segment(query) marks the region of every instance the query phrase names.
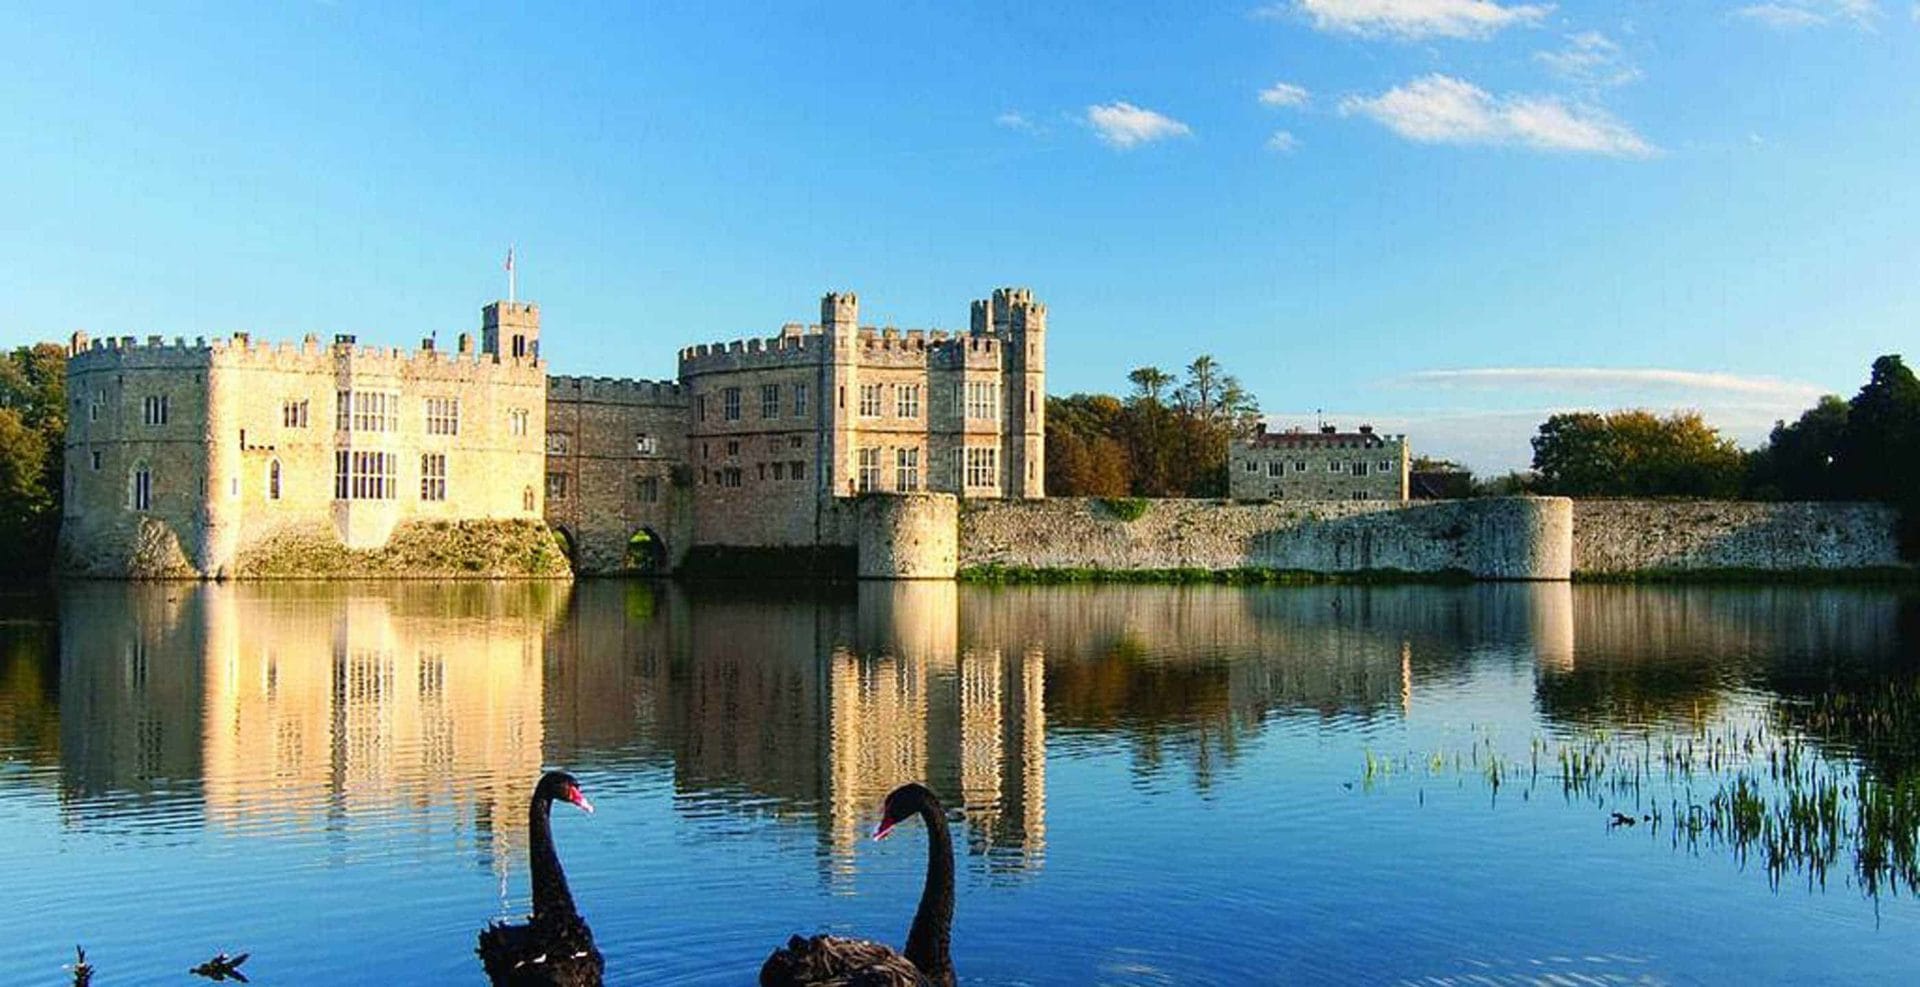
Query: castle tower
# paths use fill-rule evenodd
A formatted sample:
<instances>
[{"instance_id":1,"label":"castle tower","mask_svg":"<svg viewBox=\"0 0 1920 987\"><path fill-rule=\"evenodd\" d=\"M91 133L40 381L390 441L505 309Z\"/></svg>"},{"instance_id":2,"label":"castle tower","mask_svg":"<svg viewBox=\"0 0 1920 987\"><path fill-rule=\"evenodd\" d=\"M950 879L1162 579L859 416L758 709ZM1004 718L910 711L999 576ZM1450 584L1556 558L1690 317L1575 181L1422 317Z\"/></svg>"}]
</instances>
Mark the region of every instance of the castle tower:
<instances>
[{"instance_id":1,"label":"castle tower","mask_svg":"<svg viewBox=\"0 0 1920 987\"><path fill-rule=\"evenodd\" d=\"M508 359L538 359L539 343L539 308L534 302L496 301L483 307L482 353Z\"/></svg>"},{"instance_id":2,"label":"castle tower","mask_svg":"<svg viewBox=\"0 0 1920 987\"><path fill-rule=\"evenodd\" d=\"M854 488L856 449L859 344L858 335L858 296L850 292L830 292L823 296L821 304L821 322L831 353L820 389L822 420L826 428L826 444L818 471L823 497L848 495Z\"/></svg>"},{"instance_id":3,"label":"castle tower","mask_svg":"<svg viewBox=\"0 0 1920 987\"><path fill-rule=\"evenodd\" d=\"M982 332L981 324L1003 341L1003 387L1008 414L1004 430L1006 497L1032 499L1044 498L1045 368L1046 305L1035 301L1029 288L996 288L989 302L975 302L973 316L976 332Z\"/></svg>"}]
</instances>

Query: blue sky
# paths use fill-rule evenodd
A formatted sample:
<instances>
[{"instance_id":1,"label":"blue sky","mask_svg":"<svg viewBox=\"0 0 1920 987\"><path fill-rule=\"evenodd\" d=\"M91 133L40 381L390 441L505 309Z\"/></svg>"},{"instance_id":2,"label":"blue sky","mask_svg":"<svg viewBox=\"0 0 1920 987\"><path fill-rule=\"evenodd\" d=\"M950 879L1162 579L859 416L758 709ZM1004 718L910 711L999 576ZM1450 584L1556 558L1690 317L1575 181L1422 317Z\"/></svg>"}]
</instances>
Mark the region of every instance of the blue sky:
<instances>
[{"instance_id":1,"label":"blue sky","mask_svg":"<svg viewBox=\"0 0 1920 987\"><path fill-rule=\"evenodd\" d=\"M480 304L503 293L502 254L517 244L522 294L543 304L544 350L557 372L668 377L681 344L772 332L784 321L815 318L821 291L859 290L866 322L962 327L968 301L1001 284L1029 284L1050 306L1052 391L1122 390L1127 369L1214 353L1283 422L1326 415L1411 432L1416 447L1496 470L1525 464L1530 431L1552 409L1693 406L1748 443L1825 391L1852 393L1874 355L1908 349L1920 317L1920 7L1905 0L1541 3L1482 0L1291 0L1229 4L670 4L584 12L338 2L308 5L16 6L0 25L0 188L6 191L0 234L1 343L94 334L357 333L395 344L472 328Z\"/></svg>"}]
</instances>

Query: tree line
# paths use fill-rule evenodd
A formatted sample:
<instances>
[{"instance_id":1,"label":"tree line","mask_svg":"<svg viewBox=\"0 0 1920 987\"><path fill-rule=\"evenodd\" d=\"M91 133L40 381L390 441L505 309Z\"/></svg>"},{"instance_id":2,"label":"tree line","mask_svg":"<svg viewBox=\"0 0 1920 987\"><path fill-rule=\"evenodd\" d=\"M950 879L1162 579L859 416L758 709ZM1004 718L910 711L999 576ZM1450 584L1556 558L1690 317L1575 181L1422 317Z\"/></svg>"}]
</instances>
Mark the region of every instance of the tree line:
<instances>
[{"instance_id":1,"label":"tree line","mask_svg":"<svg viewBox=\"0 0 1920 987\"><path fill-rule=\"evenodd\" d=\"M1129 372L1130 391L1125 397L1080 393L1047 400L1046 483L1050 496L1225 497L1230 441L1252 432L1260 417L1257 399L1212 357L1202 354L1188 364L1181 377L1150 365Z\"/></svg>"},{"instance_id":2,"label":"tree line","mask_svg":"<svg viewBox=\"0 0 1920 987\"><path fill-rule=\"evenodd\" d=\"M0 358L0 579L32 578L43 574L50 568L62 513L65 469L64 450L66 423L66 352L55 343L19 347Z\"/></svg>"}]
</instances>

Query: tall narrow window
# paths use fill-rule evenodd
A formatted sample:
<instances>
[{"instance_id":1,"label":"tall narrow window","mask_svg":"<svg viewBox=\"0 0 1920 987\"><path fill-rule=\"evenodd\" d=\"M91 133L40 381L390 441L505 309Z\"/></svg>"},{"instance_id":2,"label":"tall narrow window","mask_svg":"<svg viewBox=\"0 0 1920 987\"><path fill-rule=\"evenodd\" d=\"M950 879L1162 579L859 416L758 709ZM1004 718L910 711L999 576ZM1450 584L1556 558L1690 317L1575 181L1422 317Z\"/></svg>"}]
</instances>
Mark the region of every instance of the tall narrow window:
<instances>
[{"instance_id":1,"label":"tall narrow window","mask_svg":"<svg viewBox=\"0 0 1920 987\"><path fill-rule=\"evenodd\" d=\"M999 477L998 451L996 447L966 449L966 472L965 483L968 488L987 488L997 486Z\"/></svg>"},{"instance_id":2,"label":"tall narrow window","mask_svg":"<svg viewBox=\"0 0 1920 987\"><path fill-rule=\"evenodd\" d=\"M970 419L987 420L997 420L999 416L999 386L997 382L987 381L971 381L966 383L966 417Z\"/></svg>"},{"instance_id":3,"label":"tall narrow window","mask_svg":"<svg viewBox=\"0 0 1920 987\"><path fill-rule=\"evenodd\" d=\"M282 468L279 460L275 459L269 463L267 481L268 495L270 500L277 500L281 499Z\"/></svg>"},{"instance_id":4,"label":"tall narrow window","mask_svg":"<svg viewBox=\"0 0 1920 987\"><path fill-rule=\"evenodd\" d=\"M780 414L779 384L766 384L761 386L761 417L768 419L778 418Z\"/></svg>"},{"instance_id":5,"label":"tall narrow window","mask_svg":"<svg viewBox=\"0 0 1920 987\"><path fill-rule=\"evenodd\" d=\"M339 500L349 499L350 489L350 461L351 453L347 450L336 450L336 465L334 491L334 499Z\"/></svg>"},{"instance_id":6,"label":"tall narrow window","mask_svg":"<svg viewBox=\"0 0 1920 987\"><path fill-rule=\"evenodd\" d=\"M896 391L896 416L903 418L919 418L921 410L921 386L917 384L899 385Z\"/></svg>"},{"instance_id":7,"label":"tall narrow window","mask_svg":"<svg viewBox=\"0 0 1920 987\"><path fill-rule=\"evenodd\" d=\"M870 492L879 488L881 466L880 462L881 450L877 448L863 448L858 451L858 464L857 489L861 492Z\"/></svg>"},{"instance_id":8,"label":"tall narrow window","mask_svg":"<svg viewBox=\"0 0 1920 987\"><path fill-rule=\"evenodd\" d=\"M877 384L862 384L859 388L859 405L858 414L862 417L878 417L881 413L881 386Z\"/></svg>"},{"instance_id":9,"label":"tall narrow window","mask_svg":"<svg viewBox=\"0 0 1920 987\"><path fill-rule=\"evenodd\" d=\"M530 512L535 511L535 493L532 486L525 486L523 490L522 502L523 506L523 511Z\"/></svg>"},{"instance_id":10,"label":"tall narrow window","mask_svg":"<svg viewBox=\"0 0 1920 987\"><path fill-rule=\"evenodd\" d=\"M152 499L152 475L148 464L143 461L136 464L131 479L130 500L132 509L136 511L147 511L151 509Z\"/></svg>"},{"instance_id":11,"label":"tall narrow window","mask_svg":"<svg viewBox=\"0 0 1920 987\"><path fill-rule=\"evenodd\" d=\"M345 431L351 427L351 392L346 390L336 391L336 430Z\"/></svg>"},{"instance_id":12,"label":"tall narrow window","mask_svg":"<svg viewBox=\"0 0 1920 987\"><path fill-rule=\"evenodd\" d=\"M527 409L515 408L509 411L510 432L514 436L524 436L528 433L529 421L529 413Z\"/></svg>"},{"instance_id":13,"label":"tall narrow window","mask_svg":"<svg viewBox=\"0 0 1920 987\"><path fill-rule=\"evenodd\" d=\"M793 413L795 417L804 417L808 412L808 385L804 383L795 383L793 387L794 400L793 405Z\"/></svg>"},{"instance_id":14,"label":"tall narrow window","mask_svg":"<svg viewBox=\"0 0 1920 987\"><path fill-rule=\"evenodd\" d=\"M151 426L167 425L169 419L170 405L169 395L148 395L144 401L144 424Z\"/></svg>"},{"instance_id":15,"label":"tall narrow window","mask_svg":"<svg viewBox=\"0 0 1920 987\"><path fill-rule=\"evenodd\" d=\"M658 478L653 476L636 477L636 499L642 503L654 503L658 501L659 485Z\"/></svg>"},{"instance_id":16,"label":"tall narrow window","mask_svg":"<svg viewBox=\"0 0 1920 987\"><path fill-rule=\"evenodd\" d=\"M302 429L307 428L309 423L309 403L306 399L294 400L290 399L283 401L283 427L291 429L297 428Z\"/></svg>"},{"instance_id":17,"label":"tall narrow window","mask_svg":"<svg viewBox=\"0 0 1920 987\"><path fill-rule=\"evenodd\" d=\"M447 462L445 454L431 453L421 455L421 497L422 501L440 502L446 500L447 488Z\"/></svg>"},{"instance_id":18,"label":"tall narrow window","mask_svg":"<svg viewBox=\"0 0 1920 987\"><path fill-rule=\"evenodd\" d=\"M547 499L562 499L567 496L569 476L564 473L547 473Z\"/></svg>"},{"instance_id":19,"label":"tall narrow window","mask_svg":"<svg viewBox=\"0 0 1920 987\"><path fill-rule=\"evenodd\" d=\"M896 490L907 492L918 490L920 486L920 450L916 448L898 448L896 452Z\"/></svg>"},{"instance_id":20,"label":"tall narrow window","mask_svg":"<svg viewBox=\"0 0 1920 987\"><path fill-rule=\"evenodd\" d=\"M738 421L741 416L740 387L729 387L724 389L722 393L723 401L723 418L728 421Z\"/></svg>"}]
</instances>

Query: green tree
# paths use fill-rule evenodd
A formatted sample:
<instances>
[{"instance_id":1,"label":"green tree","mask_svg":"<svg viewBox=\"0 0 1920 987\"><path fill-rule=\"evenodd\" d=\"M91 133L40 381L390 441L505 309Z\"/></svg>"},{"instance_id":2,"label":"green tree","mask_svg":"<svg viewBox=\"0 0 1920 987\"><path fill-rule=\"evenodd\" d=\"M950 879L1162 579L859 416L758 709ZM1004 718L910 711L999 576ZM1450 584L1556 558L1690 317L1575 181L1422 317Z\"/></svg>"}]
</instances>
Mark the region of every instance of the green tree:
<instances>
[{"instance_id":1,"label":"green tree","mask_svg":"<svg viewBox=\"0 0 1920 987\"><path fill-rule=\"evenodd\" d=\"M1817 500L1847 496L1839 480L1837 466L1850 412L1849 403L1835 395L1826 395L1792 423L1777 421L1767 444L1751 456L1747 495L1762 499Z\"/></svg>"},{"instance_id":2,"label":"green tree","mask_svg":"<svg viewBox=\"0 0 1920 987\"><path fill-rule=\"evenodd\" d=\"M65 350L56 344L41 344L19 348L0 360L0 572L18 576L44 573L50 565L61 513L64 488L64 439L66 425Z\"/></svg>"},{"instance_id":3,"label":"green tree","mask_svg":"<svg viewBox=\"0 0 1920 987\"><path fill-rule=\"evenodd\" d=\"M1839 487L1854 497L1903 503L1915 497L1915 483L1920 480L1920 462L1916 462L1916 453L1920 453L1920 383L1898 355L1886 355L1874 360L1869 380L1852 400L1836 456L1835 471Z\"/></svg>"},{"instance_id":4,"label":"green tree","mask_svg":"<svg viewBox=\"0 0 1920 987\"><path fill-rule=\"evenodd\" d=\"M1746 474L1745 457L1733 441L1722 436L1695 412L1679 412L1663 417L1644 410L1625 410L1602 415L1587 412L1555 415L1542 424L1532 443L1541 492L1578 496L1683 496L1725 498L1737 495Z\"/></svg>"}]
</instances>

